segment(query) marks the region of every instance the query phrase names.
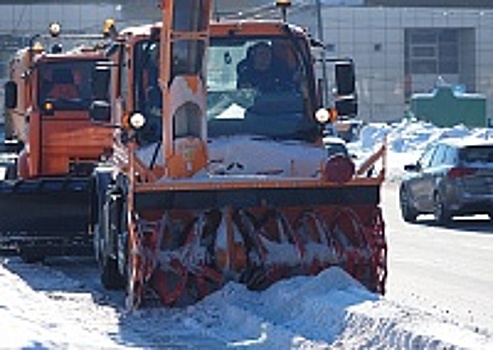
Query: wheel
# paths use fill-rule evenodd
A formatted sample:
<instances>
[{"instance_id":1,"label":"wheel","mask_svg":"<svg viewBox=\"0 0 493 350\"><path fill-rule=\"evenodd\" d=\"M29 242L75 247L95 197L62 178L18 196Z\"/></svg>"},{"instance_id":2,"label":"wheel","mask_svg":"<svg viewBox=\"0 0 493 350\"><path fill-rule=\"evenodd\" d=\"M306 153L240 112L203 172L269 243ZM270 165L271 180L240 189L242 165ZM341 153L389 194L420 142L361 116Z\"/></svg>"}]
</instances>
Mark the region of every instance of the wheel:
<instances>
[{"instance_id":1,"label":"wheel","mask_svg":"<svg viewBox=\"0 0 493 350\"><path fill-rule=\"evenodd\" d=\"M100 208L99 220L95 234L95 245L99 259L100 277L102 285L109 290L122 290L125 286L124 275L119 270L117 246L117 236L120 231L120 226L115 214L115 203L111 198L111 194L107 194L105 202Z\"/></svg>"},{"instance_id":2,"label":"wheel","mask_svg":"<svg viewBox=\"0 0 493 350\"><path fill-rule=\"evenodd\" d=\"M9 163L7 166L5 178L7 180L16 180L17 178L17 162L13 162L15 163Z\"/></svg>"},{"instance_id":3,"label":"wheel","mask_svg":"<svg viewBox=\"0 0 493 350\"><path fill-rule=\"evenodd\" d=\"M118 268L118 261L114 258L110 257L106 257L103 263L100 276L101 282L104 287L108 290L121 290L125 288L125 282Z\"/></svg>"},{"instance_id":4,"label":"wheel","mask_svg":"<svg viewBox=\"0 0 493 350\"><path fill-rule=\"evenodd\" d=\"M99 268L101 284L108 290L119 290L124 288L124 278L119 269L117 249L117 236L120 231L121 224L115 218L122 214L115 215L116 207L114 206L115 202L112 198L112 188L114 183L112 179L111 174L107 169L96 169L93 175L92 182L91 224L93 235L94 254Z\"/></svg>"},{"instance_id":5,"label":"wheel","mask_svg":"<svg viewBox=\"0 0 493 350\"><path fill-rule=\"evenodd\" d=\"M435 219L436 222L441 225L445 225L449 223L451 219L451 215L449 211L445 202L439 192L437 192L434 196L434 201L433 212Z\"/></svg>"},{"instance_id":6,"label":"wheel","mask_svg":"<svg viewBox=\"0 0 493 350\"><path fill-rule=\"evenodd\" d=\"M401 213L403 220L407 222L412 223L416 222L416 219L418 215L417 211L410 202L410 200L408 192L405 188L406 187L401 187L399 194L399 200Z\"/></svg>"},{"instance_id":7,"label":"wheel","mask_svg":"<svg viewBox=\"0 0 493 350\"><path fill-rule=\"evenodd\" d=\"M109 173L102 171L96 171L91 178L91 195L90 218L90 230L93 236L93 246L95 259L100 266L103 259L102 253L104 249L104 233L103 229L104 227L102 215L103 215L103 208L106 197L106 192L111 180Z\"/></svg>"},{"instance_id":8,"label":"wheel","mask_svg":"<svg viewBox=\"0 0 493 350\"><path fill-rule=\"evenodd\" d=\"M99 263L102 259L101 254L101 245L102 247L100 228L99 223L92 225L93 241L93 248L95 261Z\"/></svg>"}]
</instances>

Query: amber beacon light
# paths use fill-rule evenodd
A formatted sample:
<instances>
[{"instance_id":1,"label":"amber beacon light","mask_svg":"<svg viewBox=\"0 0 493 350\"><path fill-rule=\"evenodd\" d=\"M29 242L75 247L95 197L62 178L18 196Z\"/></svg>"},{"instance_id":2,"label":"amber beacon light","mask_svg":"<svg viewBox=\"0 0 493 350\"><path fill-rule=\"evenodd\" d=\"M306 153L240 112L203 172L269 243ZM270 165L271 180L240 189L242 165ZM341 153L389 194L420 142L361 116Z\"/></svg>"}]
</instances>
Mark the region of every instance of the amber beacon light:
<instances>
[{"instance_id":1,"label":"amber beacon light","mask_svg":"<svg viewBox=\"0 0 493 350\"><path fill-rule=\"evenodd\" d=\"M291 0L276 0L276 6L280 8L281 9L283 21L286 22L287 18L287 8L291 6Z\"/></svg>"}]
</instances>

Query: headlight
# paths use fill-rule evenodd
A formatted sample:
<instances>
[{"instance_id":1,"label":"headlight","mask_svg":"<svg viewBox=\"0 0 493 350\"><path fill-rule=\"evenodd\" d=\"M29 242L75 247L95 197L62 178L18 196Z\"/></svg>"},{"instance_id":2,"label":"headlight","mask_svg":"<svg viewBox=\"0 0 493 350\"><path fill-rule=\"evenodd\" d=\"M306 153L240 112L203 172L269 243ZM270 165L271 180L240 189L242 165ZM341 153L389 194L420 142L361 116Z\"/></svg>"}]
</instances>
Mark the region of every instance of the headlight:
<instances>
[{"instance_id":1,"label":"headlight","mask_svg":"<svg viewBox=\"0 0 493 350\"><path fill-rule=\"evenodd\" d=\"M57 22L52 22L49 26L49 33L52 37L56 37L60 34L61 30L61 25Z\"/></svg>"},{"instance_id":2,"label":"headlight","mask_svg":"<svg viewBox=\"0 0 493 350\"><path fill-rule=\"evenodd\" d=\"M328 110L324 108L321 108L316 111L315 116L316 120L321 124L326 124L330 119L330 114Z\"/></svg>"},{"instance_id":3,"label":"headlight","mask_svg":"<svg viewBox=\"0 0 493 350\"><path fill-rule=\"evenodd\" d=\"M45 111L49 111L49 112L53 111L54 107L52 102L45 102L44 105L44 109Z\"/></svg>"},{"instance_id":4,"label":"headlight","mask_svg":"<svg viewBox=\"0 0 493 350\"><path fill-rule=\"evenodd\" d=\"M145 124L146 122L146 120L143 114L139 113L135 113L131 115L129 121L130 126L134 129L137 130L141 129Z\"/></svg>"}]
</instances>

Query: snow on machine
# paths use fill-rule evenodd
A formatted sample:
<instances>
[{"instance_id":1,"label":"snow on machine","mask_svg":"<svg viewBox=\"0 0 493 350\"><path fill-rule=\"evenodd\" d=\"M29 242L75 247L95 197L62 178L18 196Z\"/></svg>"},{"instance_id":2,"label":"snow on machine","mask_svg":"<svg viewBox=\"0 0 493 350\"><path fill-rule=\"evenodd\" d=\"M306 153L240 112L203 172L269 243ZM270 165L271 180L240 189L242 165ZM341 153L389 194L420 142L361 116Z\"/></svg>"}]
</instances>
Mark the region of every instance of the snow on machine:
<instances>
[{"instance_id":1,"label":"snow on machine","mask_svg":"<svg viewBox=\"0 0 493 350\"><path fill-rule=\"evenodd\" d=\"M323 108L308 34L300 28L282 21L258 21L250 20L210 22L211 0L162 0L162 23L123 29L107 57L114 63L111 71L100 70L101 81L110 80L109 102L117 132L111 158L94 171L92 202L95 206L91 224L103 285L111 290L126 286L128 306L132 308L158 303L168 306L179 306L195 302L230 281L238 281L253 289L262 289L283 278L301 274L315 274L330 266L341 266L371 291L383 293L386 279L386 247L380 202L380 187L384 179L384 147L357 169L348 157L335 156L328 159L322 140L324 126L339 115L354 114L355 99L354 67L350 60L333 60L338 91L334 105L330 110Z\"/></svg>"}]
</instances>

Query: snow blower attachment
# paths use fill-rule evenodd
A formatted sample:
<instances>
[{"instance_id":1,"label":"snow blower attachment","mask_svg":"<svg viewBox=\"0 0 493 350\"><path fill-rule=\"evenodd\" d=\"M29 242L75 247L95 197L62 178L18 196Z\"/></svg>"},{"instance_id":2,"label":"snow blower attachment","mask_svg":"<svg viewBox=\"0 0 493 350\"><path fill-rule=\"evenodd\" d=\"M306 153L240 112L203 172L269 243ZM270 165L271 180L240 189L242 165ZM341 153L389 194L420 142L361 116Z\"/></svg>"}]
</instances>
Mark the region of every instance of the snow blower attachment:
<instances>
[{"instance_id":1,"label":"snow blower attachment","mask_svg":"<svg viewBox=\"0 0 493 350\"><path fill-rule=\"evenodd\" d=\"M318 189L300 187L260 189L257 194L246 193L242 190L225 189L197 194L178 191L174 193L170 203L180 202L193 196L200 202L200 197L217 197L210 210L202 210L188 206L182 210L168 208L159 219L143 218L150 212L140 208L140 195L135 196L141 216L132 220L131 234L132 256L130 282L130 304L136 307L149 297L169 306L196 301L222 286L226 282L232 280L244 283L253 289L263 289L279 279L302 274L315 274L330 266L338 266L343 268L372 291L383 293L386 269L386 250L383 224L380 210L371 202L377 200L376 193L368 193L367 204L363 203L361 196L367 189L357 186L340 191L334 188ZM320 204L312 197L306 205L299 198L311 195L319 198ZM333 202L322 197L334 197L341 196ZM357 194L359 198L357 205L351 198ZM235 208L219 204L226 201Z\"/></svg>"},{"instance_id":2,"label":"snow blower attachment","mask_svg":"<svg viewBox=\"0 0 493 350\"><path fill-rule=\"evenodd\" d=\"M94 222L96 254L100 263L102 283L110 289L127 285L127 303L130 308L152 305L181 306L195 302L230 281L242 282L252 289L263 289L280 279L302 274L315 274L330 266L340 266L372 291L384 294L386 274L386 244L380 202L380 186L385 176L384 146L367 162L356 167L351 159L338 154L328 159L322 140L323 125L314 118L316 114L322 119L328 113L315 113L321 105L315 78L309 38L302 29L277 21L252 21L209 23L210 0L163 0L163 24L123 30L121 42L132 49L124 64L119 64L117 77L125 74L132 79L131 89L120 89L129 109L121 113L121 133L110 166L96 170L94 196L97 200L97 218ZM255 80L255 51L262 48L270 58L279 55L289 60L275 65L283 74L261 72L261 79ZM341 85L351 85L354 94L354 71ZM157 91L158 100L146 92ZM257 84L268 83L265 88Z\"/></svg>"}]
</instances>

